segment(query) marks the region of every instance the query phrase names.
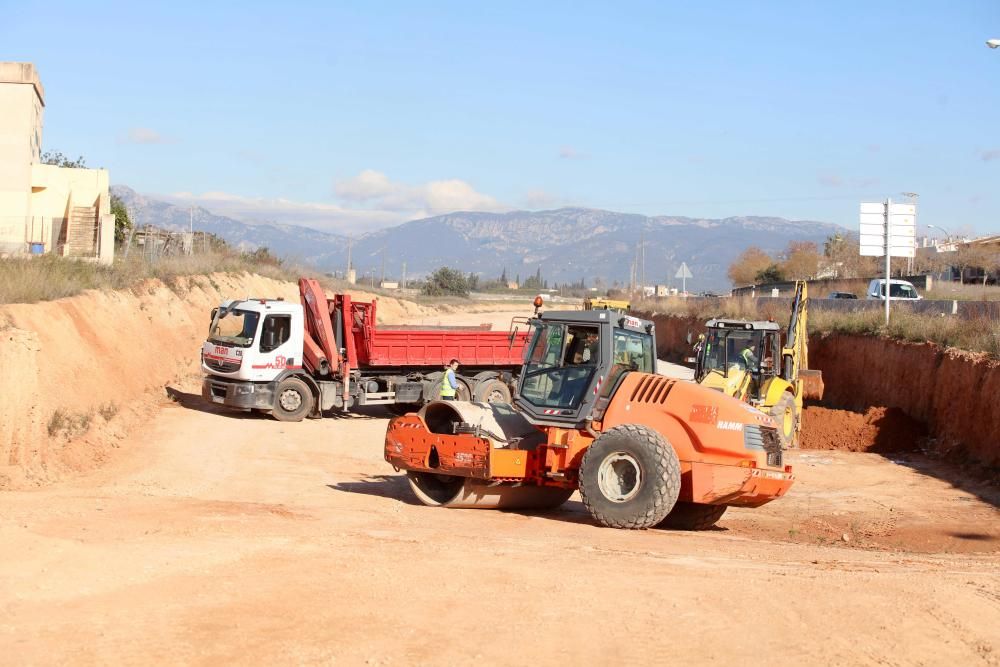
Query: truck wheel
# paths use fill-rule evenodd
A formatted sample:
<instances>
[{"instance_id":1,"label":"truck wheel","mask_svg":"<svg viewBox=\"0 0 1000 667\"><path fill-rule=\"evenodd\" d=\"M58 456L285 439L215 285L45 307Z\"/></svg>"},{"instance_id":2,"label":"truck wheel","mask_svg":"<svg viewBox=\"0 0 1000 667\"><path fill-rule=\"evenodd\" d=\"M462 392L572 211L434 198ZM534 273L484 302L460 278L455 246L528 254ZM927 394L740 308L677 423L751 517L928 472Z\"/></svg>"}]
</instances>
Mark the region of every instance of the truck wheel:
<instances>
[{"instance_id":1,"label":"truck wheel","mask_svg":"<svg viewBox=\"0 0 1000 667\"><path fill-rule=\"evenodd\" d=\"M497 378L492 378L481 381L475 386L474 399L477 402L511 404L511 394L510 390L506 384Z\"/></svg>"},{"instance_id":2,"label":"truck wheel","mask_svg":"<svg viewBox=\"0 0 1000 667\"><path fill-rule=\"evenodd\" d=\"M311 412L314 400L310 387L302 380L294 377L290 377L280 382L275 393L275 399L272 414L278 421L293 422L299 422Z\"/></svg>"},{"instance_id":3,"label":"truck wheel","mask_svg":"<svg viewBox=\"0 0 1000 667\"><path fill-rule=\"evenodd\" d=\"M705 530L714 526L727 510L727 505L711 505L682 501L678 501L670 512L660 525L667 528L686 530Z\"/></svg>"},{"instance_id":4,"label":"truck wheel","mask_svg":"<svg viewBox=\"0 0 1000 667\"><path fill-rule=\"evenodd\" d=\"M680 491L681 477L679 462L674 449L662 435L648 427L636 424L627 424L614 427L603 433L588 447L581 462L579 488L583 502L596 520L602 525L615 528L644 529L657 525L665 518L674 506Z\"/></svg>"},{"instance_id":5,"label":"truck wheel","mask_svg":"<svg viewBox=\"0 0 1000 667\"><path fill-rule=\"evenodd\" d=\"M797 447L798 442L798 416L796 412L794 397L786 391L775 405L771 407L769 413L777 423L779 435L781 439L782 449L788 449Z\"/></svg>"}]
</instances>

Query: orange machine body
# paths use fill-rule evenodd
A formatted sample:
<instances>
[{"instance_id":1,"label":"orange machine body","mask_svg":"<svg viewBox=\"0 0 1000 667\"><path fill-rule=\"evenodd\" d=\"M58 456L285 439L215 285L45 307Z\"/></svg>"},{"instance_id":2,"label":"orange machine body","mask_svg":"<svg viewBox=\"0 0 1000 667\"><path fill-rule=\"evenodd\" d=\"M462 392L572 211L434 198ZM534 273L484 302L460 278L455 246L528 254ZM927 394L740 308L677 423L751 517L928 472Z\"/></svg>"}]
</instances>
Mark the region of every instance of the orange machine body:
<instances>
[{"instance_id":1,"label":"orange machine body","mask_svg":"<svg viewBox=\"0 0 1000 667\"><path fill-rule=\"evenodd\" d=\"M575 488L584 451L602 431L623 424L643 424L662 434L673 447L681 465L681 487L679 500L704 504L720 504L756 507L784 495L795 480L790 466L784 466L775 423L770 416L742 402L705 387L652 374L635 372L625 375L599 420L595 419L587 429L540 424L535 426L545 439L523 450L517 444L499 447L487 437L467 433L457 435L432 433L418 413L396 418L390 423L385 440L385 459L399 469L478 479L485 482Z\"/></svg>"}]
</instances>

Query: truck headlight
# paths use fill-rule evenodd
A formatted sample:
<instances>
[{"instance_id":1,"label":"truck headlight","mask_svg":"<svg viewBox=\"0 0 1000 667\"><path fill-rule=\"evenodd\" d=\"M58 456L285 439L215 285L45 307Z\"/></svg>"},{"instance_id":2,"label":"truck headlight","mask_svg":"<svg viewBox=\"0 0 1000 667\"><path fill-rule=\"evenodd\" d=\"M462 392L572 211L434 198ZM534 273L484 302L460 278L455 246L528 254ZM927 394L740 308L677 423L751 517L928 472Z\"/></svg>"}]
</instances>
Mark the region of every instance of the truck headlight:
<instances>
[{"instance_id":1,"label":"truck headlight","mask_svg":"<svg viewBox=\"0 0 1000 667\"><path fill-rule=\"evenodd\" d=\"M250 384L235 384L234 387L234 394L252 394L254 391L254 385Z\"/></svg>"}]
</instances>

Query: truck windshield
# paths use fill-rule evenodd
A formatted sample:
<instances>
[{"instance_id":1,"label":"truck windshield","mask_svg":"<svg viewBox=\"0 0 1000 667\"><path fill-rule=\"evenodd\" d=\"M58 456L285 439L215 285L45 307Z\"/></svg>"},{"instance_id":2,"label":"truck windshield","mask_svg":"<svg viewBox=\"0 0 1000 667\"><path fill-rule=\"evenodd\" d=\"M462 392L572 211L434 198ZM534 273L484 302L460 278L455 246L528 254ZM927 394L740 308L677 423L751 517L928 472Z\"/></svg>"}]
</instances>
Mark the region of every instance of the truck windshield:
<instances>
[{"instance_id":1,"label":"truck windshield","mask_svg":"<svg viewBox=\"0 0 1000 667\"><path fill-rule=\"evenodd\" d=\"M231 345L242 347L248 347L253 344L259 318L259 312L220 308L212 323L209 336L209 341L216 344Z\"/></svg>"},{"instance_id":2,"label":"truck windshield","mask_svg":"<svg viewBox=\"0 0 1000 667\"><path fill-rule=\"evenodd\" d=\"M524 399L536 406L549 408L572 409L578 406L589 389L595 375L600 354L598 326L592 325L571 325L556 323L542 323L537 326L527 356L527 360L520 393Z\"/></svg>"}]
</instances>

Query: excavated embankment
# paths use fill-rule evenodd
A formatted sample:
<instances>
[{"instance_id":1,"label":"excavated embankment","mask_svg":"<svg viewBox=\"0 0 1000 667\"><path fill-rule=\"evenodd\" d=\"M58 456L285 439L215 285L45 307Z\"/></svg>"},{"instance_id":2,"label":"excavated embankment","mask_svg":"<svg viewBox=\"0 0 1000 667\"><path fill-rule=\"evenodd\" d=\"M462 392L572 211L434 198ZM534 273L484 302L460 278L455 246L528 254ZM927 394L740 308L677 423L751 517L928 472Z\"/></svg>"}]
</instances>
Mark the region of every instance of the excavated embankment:
<instances>
[{"instance_id":1,"label":"excavated embankment","mask_svg":"<svg viewBox=\"0 0 1000 667\"><path fill-rule=\"evenodd\" d=\"M66 473L90 470L105 461L131 427L148 417L167 384L199 372L199 348L206 334L211 309L225 299L258 296L298 300L298 285L253 275L216 274L175 280L170 286L151 280L129 291L111 292L94 291L46 303L0 305L0 488L25 487L57 479ZM379 298L379 319L389 324L434 313L431 309L410 302ZM358 291L356 298L371 297Z\"/></svg>"},{"instance_id":2,"label":"excavated embankment","mask_svg":"<svg viewBox=\"0 0 1000 667\"><path fill-rule=\"evenodd\" d=\"M810 337L810 366L822 370L826 387L824 405L862 412L870 406L898 408L911 418L922 422L931 436L930 447L940 455L963 456L988 466L1000 466L1000 368L1000 363L983 355L942 348L930 343L918 344L868 337L829 334Z\"/></svg>"},{"instance_id":3,"label":"excavated embankment","mask_svg":"<svg viewBox=\"0 0 1000 667\"><path fill-rule=\"evenodd\" d=\"M1000 466L1000 367L1000 363L984 356L929 344L916 344L874 337L824 334L810 336L810 367L824 372L825 396L821 406L808 406L804 413L802 447L856 451L899 452L926 446L939 455L968 460L991 467ZM686 334L705 330L701 318L655 315L659 357L676 363L691 354Z\"/></svg>"}]
</instances>

